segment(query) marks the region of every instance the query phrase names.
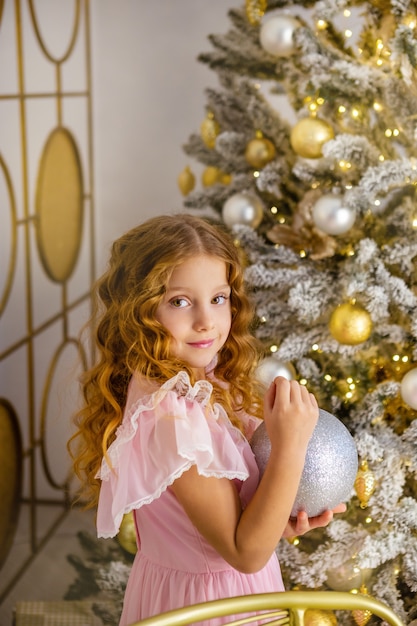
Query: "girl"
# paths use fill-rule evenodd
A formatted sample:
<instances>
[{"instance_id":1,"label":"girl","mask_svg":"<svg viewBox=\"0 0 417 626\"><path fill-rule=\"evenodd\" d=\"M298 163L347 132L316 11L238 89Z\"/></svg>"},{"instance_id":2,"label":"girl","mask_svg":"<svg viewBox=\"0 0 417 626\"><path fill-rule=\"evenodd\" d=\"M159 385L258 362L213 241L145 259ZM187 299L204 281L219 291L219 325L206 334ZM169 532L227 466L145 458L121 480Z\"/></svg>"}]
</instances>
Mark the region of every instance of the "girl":
<instances>
[{"instance_id":1,"label":"girl","mask_svg":"<svg viewBox=\"0 0 417 626\"><path fill-rule=\"evenodd\" d=\"M275 548L282 536L299 535L315 527L326 525L344 505L311 520L302 512L296 520L288 520L304 464L307 446L319 415L316 399L295 381L277 377L265 394L254 376L258 348L249 330L253 313L245 292L238 252L231 238L222 229L191 215L156 216L114 242L109 267L97 286L102 308L96 334L99 358L83 382L85 406L77 415L75 471L84 480L91 506L98 504L97 525L99 537L115 537L124 514L134 510L138 549L127 586L120 626L181 606L224 597L284 590ZM264 418L271 443L271 457L261 480L248 440L260 422Z\"/></svg>"}]
</instances>

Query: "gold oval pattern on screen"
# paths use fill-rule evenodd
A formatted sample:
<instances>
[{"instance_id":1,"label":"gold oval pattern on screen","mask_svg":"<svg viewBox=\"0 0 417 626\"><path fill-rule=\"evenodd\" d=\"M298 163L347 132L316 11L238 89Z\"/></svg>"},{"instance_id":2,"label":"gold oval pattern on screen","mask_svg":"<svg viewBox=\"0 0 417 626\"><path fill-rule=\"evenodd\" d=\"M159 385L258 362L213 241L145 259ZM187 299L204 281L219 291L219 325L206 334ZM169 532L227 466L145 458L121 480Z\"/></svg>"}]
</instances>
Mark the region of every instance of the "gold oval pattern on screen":
<instances>
[{"instance_id":1,"label":"gold oval pattern on screen","mask_svg":"<svg viewBox=\"0 0 417 626\"><path fill-rule=\"evenodd\" d=\"M36 224L37 242L40 255L45 271L51 279L57 282L64 282L70 277L76 263L81 242L83 217L83 186L81 166L77 146L70 132L64 128L56 128L49 136L44 148L39 167L36 190Z\"/></svg>"},{"instance_id":2,"label":"gold oval pattern on screen","mask_svg":"<svg viewBox=\"0 0 417 626\"><path fill-rule=\"evenodd\" d=\"M17 525L22 482L22 450L21 437L17 417L11 405L7 400L0 398L0 524L0 567L5 561L12 544Z\"/></svg>"},{"instance_id":3,"label":"gold oval pattern on screen","mask_svg":"<svg viewBox=\"0 0 417 626\"><path fill-rule=\"evenodd\" d=\"M5 163L0 155L0 203L3 209L0 214L0 232L7 234L3 241L0 253L0 316L4 310L11 290L16 264L16 250L17 246L16 223L16 207L11 178ZM8 211L6 207L7 203L9 207Z\"/></svg>"},{"instance_id":4,"label":"gold oval pattern on screen","mask_svg":"<svg viewBox=\"0 0 417 626\"><path fill-rule=\"evenodd\" d=\"M70 56L76 43L80 22L80 10L81 12L80 0L74 0L73 11L74 18L72 24L68 20L68 33L66 49L62 49L61 54L54 54L51 50L42 32L41 24L43 19L49 16L51 24L61 16L61 22L67 18L68 2L66 5L62 3L56 7L49 5L47 7L39 5L36 10L34 0L28 0L29 12L36 37L41 48L46 57L52 62L61 64L67 60ZM45 32L48 33L48 28L46 25ZM40 8L44 9L40 13Z\"/></svg>"}]
</instances>

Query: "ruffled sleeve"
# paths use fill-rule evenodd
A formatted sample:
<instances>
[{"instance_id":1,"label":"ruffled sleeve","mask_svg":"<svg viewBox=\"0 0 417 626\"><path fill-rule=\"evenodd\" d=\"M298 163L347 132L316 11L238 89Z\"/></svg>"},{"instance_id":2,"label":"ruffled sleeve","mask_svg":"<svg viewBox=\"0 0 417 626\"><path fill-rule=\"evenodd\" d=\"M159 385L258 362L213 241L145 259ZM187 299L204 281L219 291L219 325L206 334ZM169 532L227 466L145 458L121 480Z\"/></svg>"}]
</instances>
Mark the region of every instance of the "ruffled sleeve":
<instances>
[{"instance_id":1,"label":"ruffled sleeve","mask_svg":"<svg viewBox=\"0 0 417 626\"><path fill-rule=\"evenodd\" d=\"M98 537L113 537L117 533L124 514L149 503L160 496L174 481L194 464L200 474L207 477L223 477L245 481L258 481L257 468L248 442L238 429L232 426L225 412L219 404L210 405L212 386L208 380L202 380L191 386L187 373L181 372L153 392L140 398L140 384L132 377L124 418L108 451L108 460L104 459L97 477L102 480L97 515Z\"/></svg>"}]
</instances>

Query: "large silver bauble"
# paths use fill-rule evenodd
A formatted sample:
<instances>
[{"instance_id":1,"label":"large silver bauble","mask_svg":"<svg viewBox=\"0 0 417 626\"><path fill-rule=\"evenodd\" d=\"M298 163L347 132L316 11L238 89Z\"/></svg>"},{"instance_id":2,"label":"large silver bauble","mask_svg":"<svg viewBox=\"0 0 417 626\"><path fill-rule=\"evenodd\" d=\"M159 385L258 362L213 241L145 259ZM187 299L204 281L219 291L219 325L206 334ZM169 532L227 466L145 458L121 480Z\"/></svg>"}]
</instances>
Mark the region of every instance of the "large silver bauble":
<instances>
[{"instance_id":1,"label":"large silver bauble","mask_svg":"<svg viewBox=\"0 0 417 626\"><path fill-rule=\"evenodd\" d=\"M355 222L356 214L354 209L344 205L343 197L331 194L325 194L318 199L313 207L312 212L313 221L318 228L325 233L331 235L340 235L350 230Z\"/></svg>"},{"instance_id":2,"label":"large silver bauble","mask_svg":"<svg viewBox=\"0 0 417 626\"><path fill-rule=\"evenodd\" d=\"M403 401L413 409L417 410L417 367L408 371L403 378L401 382L401 394Z\"/></svg>"},{"instance_id":3,"label":"large silver bauble","mask_svg":"<svg viewBox=\"0 0 417 626\"><path fill-rule=\"evenodd\" d=\"M283 362L272 356L268 356L261 360L258 365L255 372L255 377L267 386L269 386L276 377L281 376L289 380L295 379L296 373L294 367L290 362Z\"/></svg>"},{"instance_id":4,"label":"large silver bauble","mask_svg":"<svg viewBox=\"0 0 417 626\"><path fill-rule=\"evenodd\" d=\"M248 192L240 192L229 197L225 203L222 210L222 216L223 220L227 226L231 227L238 224L247 225L253 228L257 228L261 222L263 217L263 206L262 202L255 194Z\"/></svg>"},{"instance_id":5,"label":"large silver bauble","mask_svg":"<svg viewBox=\"0 0 417 626\"><path fill-rule=\"evenodd\" d=\"M265 20L262 24L260 31L260 42L263 49L270 54L276 57L286 57L292 55L296 50L293 38L294 31L300 26L300 22L295 18L289 15L279 14Z\"/></svg>"},{"instance_id":6,"label":"large silver bauble","mask_svg":"<svg viewBox=\"0 0 417 626\"><path fill-rule=\"evenodd\" d=\"M318 421L308 445L304 467L293 507L291 513L291 517L296 517L299 511L306 511L309 517L314 517L329 509L333 509L337 505L348 500L351 494L358 469L358 456L355 443L348 430L338 418L320 408ZM261 476L265 470L271 451L270 441L263 421L255 432L250 442Z\"/></svg>"}]
</instances>

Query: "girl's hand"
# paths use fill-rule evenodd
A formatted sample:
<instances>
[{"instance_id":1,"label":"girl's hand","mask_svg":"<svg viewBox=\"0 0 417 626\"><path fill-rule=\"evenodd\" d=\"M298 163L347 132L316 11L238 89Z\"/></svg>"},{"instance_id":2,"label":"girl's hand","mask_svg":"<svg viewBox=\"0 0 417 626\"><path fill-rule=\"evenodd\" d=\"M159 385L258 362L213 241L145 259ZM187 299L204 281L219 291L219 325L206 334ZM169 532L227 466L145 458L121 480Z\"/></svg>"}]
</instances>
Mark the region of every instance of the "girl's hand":
<instances>
[{"instance_id":1,"label":"girl's hand","mask_svg":"<svg viewBox=\"0 0 417 626\"><path fill-rule=\"evenodd\" d=\"M291 450L304 460L306 449L318 419L319 410L316 398L305 387L294 380L290 381L282 377L276 377L265 395L264 404L264 421L273 449L277 446L280 452L284 449Z\"/></svg>"},{"instance_id":2,"label":"girl's hand","mask_svg":"<svg viewBox=\"0 0 417 626\"><path fill-rule=\"evenodd\" d=\"M342 503L331 510L328 510L317 516L308 518L307 513L303 511L299 512L296 519L290 518L284 531L282 536L285 538L290 539L294 537L303 535L313 529L326 526L332 521L334 514L346 512L346 505Z\"/></svg>"}]
</instances>

